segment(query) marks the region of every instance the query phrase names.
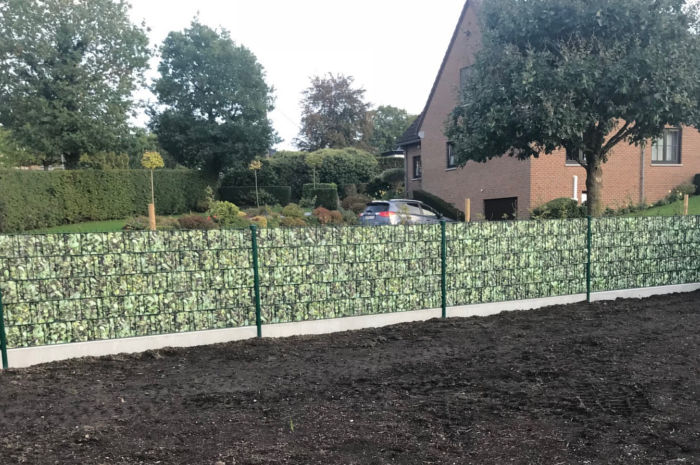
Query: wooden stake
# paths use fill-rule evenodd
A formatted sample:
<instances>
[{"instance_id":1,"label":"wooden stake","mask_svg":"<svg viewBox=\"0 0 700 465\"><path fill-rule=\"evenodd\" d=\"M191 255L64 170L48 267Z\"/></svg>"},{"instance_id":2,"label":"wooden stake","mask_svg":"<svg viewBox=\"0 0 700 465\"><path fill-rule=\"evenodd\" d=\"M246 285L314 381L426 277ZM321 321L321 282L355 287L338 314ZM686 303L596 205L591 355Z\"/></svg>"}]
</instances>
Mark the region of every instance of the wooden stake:
<instances>
[{"instance_id":1,"label":"wooden stake","mask_svg":"<svg viewBox=\"0 0 700 465\"><path fill-rule=\"evenodd\" d=\"M468 198L465 201L465 222L470 222L471 220L471 200L472 199Z\"/></svg>"},{"instance_id":2,"label":"wooden stake","mask_svg":"<svg viewBox=\"0 0 700 465\"><path fill-rule=\"evenodd\" d=\"M686 194L684 196L684 216L687 216L689 211L689 196L690 195Z\"/></svg>"},{"instance_id":3,"label":"wooden stake","mask_svg":"<svg viewBox=\"0 0 700 465\"><path fill-rule=\"evenodd\" d=\"M156 220L155 207L154 203L150 203L148 206L149 220L149 226L151 231L155 231L156 229Z\"/></svg>"}]
</instances>

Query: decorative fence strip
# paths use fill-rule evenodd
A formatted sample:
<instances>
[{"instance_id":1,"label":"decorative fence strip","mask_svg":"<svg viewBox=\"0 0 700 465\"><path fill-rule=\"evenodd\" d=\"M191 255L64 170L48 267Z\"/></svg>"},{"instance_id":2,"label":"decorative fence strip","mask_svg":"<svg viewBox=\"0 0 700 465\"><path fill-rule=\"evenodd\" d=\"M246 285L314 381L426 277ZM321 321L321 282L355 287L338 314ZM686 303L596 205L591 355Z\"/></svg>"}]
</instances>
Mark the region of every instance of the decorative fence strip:
<instances>
[{"instance_id":1,"label":"decorative fence strip","mask_svg":"<svg viewBox=\"0 0 700 465\"><path fill-rule=\"evenodd\" d=\"M700 282L700 217L609 218L592 220L589 249L586 219L411 226L192 231L93 234L0 236L0 288L8 348L12 348L256 325L256 273L257 269L261 312L259 325L353 316L585 293L589 277L593 292L631 288ZM253 232L257 240L258 267L254 269Z\"/></svg>"}]
</instances>

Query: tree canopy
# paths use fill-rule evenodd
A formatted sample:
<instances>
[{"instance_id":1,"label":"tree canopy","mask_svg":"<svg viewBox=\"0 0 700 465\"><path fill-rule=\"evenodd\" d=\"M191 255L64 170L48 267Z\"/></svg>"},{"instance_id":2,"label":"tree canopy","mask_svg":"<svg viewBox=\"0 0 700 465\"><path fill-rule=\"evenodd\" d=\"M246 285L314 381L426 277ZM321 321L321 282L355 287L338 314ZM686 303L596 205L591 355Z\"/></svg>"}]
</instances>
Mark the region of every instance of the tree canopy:
<instances>
[{"instance_id":1,"label":"tree canopy","mask_svg":"<svg viewBox=\"0 0 700 465\"><path fill-rule=\"evenodd\" d=\"M128 118L133 106L131 94L141 79L149 58L148 40L143 27L130 23L127 4L124 0L4 0L0 5L0 122L20 144L40 155L44 166L59 162L63 157L68 168L77 168L81 154L118 150L129 133Z\"/></svg>"},{"instance_id":2,"label":"tree canopy","mask_svg":"<svg viewBox=\"0 0 700 465\"><path fill-rule=\"evenodd\" d=\"M251 51L234 43L226 30L215 30L201 24L196 19L182 32L171 32L165 40L161 49L160 75L153 87L159 106L152 111L151 127L158 137L160 145L181 164L188 167L202 169L214 175L237 163L247 163L266 152L272 145L276 138L267 114L273 109L272 89L265 82L263 69Z\"/></svg>"},{"instance_id":3,"label":"tree canopy","mask_svg":"<svg viewBox=\"0 0 700 465\"><path fill-rule=\"evenodd\" d=\"M302 105L302 126L299 136L296 140L297 147L305 151L315 151L320 149L354 147L367 148L367 141L370 131L370 122L368 116L369 104L364 101L365 89L353 87L354 78L350 76L336 75L329 73L327 77L316 76L311 79L311 85L303 92Z\"/></svg>"},{"instance_id":4,"label":"tree canopy","mask_svg":"<svg viewBox=\"0 0 700 465\"><path fill-rule=\"evenodd\" d=\"M392 150L396 148L396 142L417 116L409 115L407 111L393 106L380 106L375 110L371 111L372 130L369 142L372 148L376 151L380 153Z\"/></svg>"},{"instance_id":5,"label":"tree canopy","mask_svg":"<svg viewBox=\"0 0 700 465\"><path fill-rule=\"evenodd\" d=\"M589 214L601 213L602 166L613 153L613 147L624 141L637 144L660 135L666 125L697 125L700 121L700 23L697 7L680 0L493 0L480 7L483 36L483 46L466 80L461 100L447 124L446 134L453 143L458 161L463 164L470 160L483 162L505 154L523 159L564 149L570 154L580 156L581 164L586 167Z\"/></svg>"}]
</instances>

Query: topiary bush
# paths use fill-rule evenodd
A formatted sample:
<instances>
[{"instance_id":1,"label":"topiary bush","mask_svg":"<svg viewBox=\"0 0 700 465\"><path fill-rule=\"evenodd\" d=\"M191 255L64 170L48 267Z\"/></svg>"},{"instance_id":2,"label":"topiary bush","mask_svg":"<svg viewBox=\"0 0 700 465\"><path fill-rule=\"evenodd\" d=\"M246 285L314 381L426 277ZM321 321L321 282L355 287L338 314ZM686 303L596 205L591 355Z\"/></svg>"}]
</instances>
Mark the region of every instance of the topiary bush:
<instances>
[{"instance_id":1,"label":"topiary bush","mask_svg":"<svg viewBox=\"0 0 700 465\"><path fill-rule=\"evenodd\" d=\"M216 225L210 217L206 217L198 215L186 215L188 216L181 217L178 221L181 229L188 230L208 230L215 229Z\"/></svg>"},{"instance_id":2,"label":"topiary bush","mask_svg":"<svg viewBox=\"0 0 700 465\"><path fill-rule=\"evenodd\" d=\"M373 200L368 196L363 194L355 194L347 197L342 201L342 206L344 210L349 210L357 214L358 214L364 211L368 203Z\"/></svg>"},{"instance_id":3,"label":"topiary bush","mask_svg":"<svg viewBox=\"0 0 700 465\"><path fill-rule=\"evenodd\" d=\"M582 218L587 216L586 208L582 205L580 206L577 201L570 198L557 198L546 203L532 210L531 215L532 219L552 219L575 218Z\"/></svg>"},{"instance_id":4,"label":"topiary bush","mask_svg":"<svg viewBox=\"0 0 700 465\"><path fill-rule=\"evenodd\" d=\"M464 213L457 208L452 204L433 194L420 190L415 190L413 193L413 199L418 200L430 206L447 218L459 221L465 221Z\"/></svg>"},{"instance_id":5,"label":"topiary bush","mask_svg":"<svg viewBox=\"0 0 700 465\"><path fill-rule=\"evenodd\" d=\"M99 221L125 218L146 213L151 196L150 173L145 170L111 170L38 171L0 170L0 232L18 232L86 221ZM187 170L157 170L154 175L156 209L158 213L164 215L182 214L194 210L205 201L208 182L199 172Z\"/></svg>"},{"instance_id":6,"label":"topiary bush","mask_svg":"<svg viewBox=\"0 0 700 465\"><path fill-rule=\"evenodd\" d=\"M256 193L255 186L229 186L219 188L219 195L220 199L226 201L242 206L256 206L259 199L260 205L287 205L291 200L291 186L258 186L258 197L256 200Z\"/></svg>"},{"instance_id":7,"label":"topiary bush","mask_svg":"<svg viewBox=\"0 0 700 465\"><path fill-rule=\"evenodd\" d=\"M288 227L303 227L307 226L307 223L304 218L292 217L286 217L281 219L280 224L281 226Z\"/></svg>"},{"instance_id":8,"label":"topiary bush","mask_svg":"<svg viewBox=\"0 0 700 465\"><path fill-rule=\"evenodd\" d=\"M337 188L336 184L332 183L327 183L325 184L319 183L314 184L305 184L303 187L303 198L316 198L316 201L313 207L323 207L330 210L334 210L338 208L339 200Z\"/></svg>"},{"instance_id":9,"label":"topiary bush","mask_svg":"<svg viewBox=\"0 0 700 465\"><path fill-rule=\"evenodd\" d=\"M250 222L245 218L245 214L241 212L239 208L235 204L224 201L214 201L208 213L209 217L217 224L224 228L242 228L250 225Z\"/></svg>"},{"instance_id":10,"label":"topiary bush","mask_svg":"<svg viewBox=\"0 0 700 465\"><path fill-rule=\"evenodd\" d=\"M302 218L304 215L304 210L296 204L290 203L282 209L281 213L284 217L293 218Z\"/></svg>"}]
</instances>

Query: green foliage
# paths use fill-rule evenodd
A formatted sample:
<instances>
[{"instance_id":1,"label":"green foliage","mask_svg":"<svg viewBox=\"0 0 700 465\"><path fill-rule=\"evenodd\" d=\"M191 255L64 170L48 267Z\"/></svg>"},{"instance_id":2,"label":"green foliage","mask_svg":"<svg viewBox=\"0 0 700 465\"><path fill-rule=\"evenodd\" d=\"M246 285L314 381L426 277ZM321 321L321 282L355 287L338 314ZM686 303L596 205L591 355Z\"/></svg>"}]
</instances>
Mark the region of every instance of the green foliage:
<instances>
[{"instance_id":1,"label":"green foliage","mask_svg":"<svg viewBox=\"0 0 700 465\"><path fill-rule=\"evenodd\" d=\"M6 168L26 166L37 165L41 165L41 157L31 151L17 142L10 131L4 128L0 127L0 168Z\"/></svg>"},{"instance_id":2,"label":"green foliage","mask_svg":"<svg viewBox=\"0 0 700 465\"><path fill-rule=\"evenodd\" d=\"M380 106L371 112L372 130L369 144L376 153L382 153L396 149L396 142L417 117L409 114L405 110L391 106Z\"/></svg>"},{"instance_id":3,"label":"green foliage","mask_svg":"<svg viewBox=\"0 0 700 465\"><path fill-rule=\"evenodd\" d=\"M67 168L77 168L81 154L105 151L120 151L129 133L128 120L133 107L132 94L143 77L150 54L146 32L143 27L134 25L129 18L129 8L127 2L108 0L7 0L0 9L0 90L0 124L11 130L18 141L40 157L40 163L46 166L59 163L64 156Z\"/></svg>"},{"instance_id":4,"label":"green foliage","mask_svg":"<svg viewBox=\"0 0 700 465\"><path fill-rule=\"evenodd\" d=\"M422 202L430 206L444 216L451 219L459 221L465 221L464 213L452 204L433 194L422 190L413 190L413 198Z\"/></svg>"},{"instance_id":5,"label":"green foliage","mask_svg":"<svg viewBox=\"0 0 700 465\"><path fill-rule=\"evenodd\" d=\"M81 155L80 160L79 167L85 169L107 170L114 169L126 170L129 169L130 162L128 154L122 153L120 154L112 152L101 152L91 155L85 154Z\"/></svg>"},{"instance_id":6,"label":"green foliage","mask_svg":"<svg viewBox=\"0 0 700 465\"><path fill-rule=\"evenodd\" d=\"M290 203L282 209L281 213L284 217L293 218L303 218L304 214L304 210L294 203Z\"/></svg>"},{"instance_id":7,"label":"green foliage","mask_svg":"<svg viewBox=\"0 0 700 465\"><path fill-rule=\"evenodd\" d=\"M578 202L570 198L556 198L532 210L531 217L534 219L553 219L576 218L581 218L586 217L587 214L585 206L579 206Z\"/></svg>"},{"instance_id":8,"label":"green foliage","mask_svg":"<svg viewBox=\"0 0 700 465\"><path fill-rule=\"evenodd\" d=\"M618 0L541 0L537 1L501 0L485 2L480 10L483 33L483 46L462 90L462 100L452 114L445 134L454 144L455 155L461 165L470 160L482 162L505 154L523 159L564 149L571 154L583 153L586 160L589 211L596 216L602 209L600 183L602 168L617 144L623 142L638 143L659 136L665 126L700 125L700 16L696 7L679 0Z\"/></svg>"},{"instance_id":9,"label":"green foliage","mask_svg":"<svg viewBox=\"0 0 700 465\"><path fill-rule=\"evenodd\" d=\"M255 186L244 186L240 187L222 187L219 189L220 199L227 201L243 206L252 206L256 205L256 199ZM291 200L291 188L288 186L260 186L258 192L259 200L261 205L287 205Z\"/></svg>"},{"instance_id":10,"label":"green foliage","mask_svg":"<svg viewBox=\"0 0 700 465\"><path fill-rule=\"evenodd\" d=\"M335 183L342 191L346 185L364 183L369 182L372 178L378 174L378 164L376 158L367 152L353 148L348 148L344 149L327 149L316 152L323 161L319 169L319 180L324 183Z\"/></svg>"},{"instance_id":11,"label":"green foliage","mask_svg":"<svg viewBox=\"0 0 700 465\"><path fill-rule=\"evenodd\" d=\"M151 194L149 172L145 170L115 170L103 171L87 170L65 171L29 171L9 170L0 172L0 232L14 232L44 228L65 224L123 218L145 213ZM156 201L159 213L168 215L184 213L193 210L204 197L207 184L200 173L184 170L160 170L155 172Z\"/></svg>"},{"instance_id":12,"label":"green foliage","mask_svg":"<svg viewBox=\"0 0 700 465\"><path fill-rule=\"evenodd\" d=\"M672 201L682 200L685 195L691 195L695 194L696 188L695 184L685 183L673 188L668 197L669 200Z\"/></svg>"},{"instance_id":13,"label":"green foliage","mask_svg":"<svg viewBox=\"0 0 700 465\"><path fill-rule=\"evenodd\" d=\"M313 182L312 175L312 171L305 161L306 153L302 152L278 152L268 160L278 179L278 184L267 182L267 185L279 185L290 186L292 190L292 200L296 201L301 200L303 184Z\"/></svg>"},{"instance_id":14,"label":"green foliage","mask_svg":"<svg viewBox=\"0 0 700 465\"><path fill-rule=\"evenodd\" d=\"M329 74L327 78L315 76L311 80L311 86L303 92L302 107L302 128L296 143L298 147L305 151L312 152L320 149L354 147L367 147L367 138L371 130L369 124L368 112L369 106L364 100L364 89L353 87L353 78L349 76Z\"/></svg>"},{"instance_id":15,"label":"green foliage","mask_svg":"<svg viewBox=\"0 0 700 465\"><path fill-rule=\"evenodd\" d=\"M212 204L208 213L209 217L217 224L224 228L241 228L250 225L245 216L236 205L230 202L222 201L215 201Z\"/></svg>"},{"instance_id":16,"label":"green foliage","mask_svg":"<svg viewBox=\"0 0 700 465\"><path fill-rule=\"evenodd\" d=\"M380 178L386 183L392 186L393 190L398 190L404 183L406 171L402 168L393 168L385 171L381 173Z\"/></svg>"},{"instance_id":17,"label":"green foliage","mask_svg":"<svg viewBox=\"0 0 700 465\"><path fill-rule=\"evenodd\" d=\"M124 225L123 230L128 231L148 231L150 228L149 218L144 216L136 216L138 217L129 218ZM180 229L180 224L178 219L168 217L156 216L156 227L158 231L171 231Z\"/></svg>"},{"instance_id":18,"label":"green foliage","mask_svg":"<svg viewBox=\"0 0 700 465\"><path fill-rule=\"evenodd\" d=\"M338 209L339 200L337 186L333 183L323 184L319 183L314 186L314 184L305 184L303 187L303 198L315 198L316 200L314 207L322 207L332 210Z\"/></svg>"},{"instance_id":19,"label":"green foliage","mask_svg":"<svg viewBox=\"0 0 700 465\"><path fill-rule=\"evenodd\" d=\"M396 168L404 168L404 163L405 163L403 158L399 158L383 157L379 156L381 157L377 157L379 171L382 172L389 169Z\"/></svg>"},{"instance_id":20,"label":"green foliage","mask_svg":"<svg viewBox=\"0 0 700 465\"><path fill-rule=\"evenodd\" d=\"M154 84L154 90L163 109L153 115L151 126L163 148L184 166L201 169L215 176L238 163L246 166L254 158L266 152L276 139L267 114L273 109L272 89L265 83L263 69L251 51L234 43L226 30L215 31L195 20L182 32L171 32L165 40L161 50L160 76Z\"/></svg>"},{"instance_id":21,"label":"green foliage","mask_svg":"<svg viewBox=\"0 0 700 465\"><path fill-rule=\"evenodd\" d=\"M159 169L164 167L164 162L162 156L158 152L152 151L148 151L150 152L145 152L141 160L142 167L146 169L151 170Z\"/></svg>"},{"instance_id":22,"label":"green foliage","mask_svg":"<svg viewBox=\"0 0 700 465\"><path fill-rule=\"evenodd\" d=\"M392 188L392 186L381 179L381 177L377 176L368 182L366 186L366 191L368 195L374 199L380 199L384 197Z\"/></svg>"}]
</instances>

